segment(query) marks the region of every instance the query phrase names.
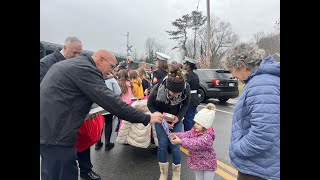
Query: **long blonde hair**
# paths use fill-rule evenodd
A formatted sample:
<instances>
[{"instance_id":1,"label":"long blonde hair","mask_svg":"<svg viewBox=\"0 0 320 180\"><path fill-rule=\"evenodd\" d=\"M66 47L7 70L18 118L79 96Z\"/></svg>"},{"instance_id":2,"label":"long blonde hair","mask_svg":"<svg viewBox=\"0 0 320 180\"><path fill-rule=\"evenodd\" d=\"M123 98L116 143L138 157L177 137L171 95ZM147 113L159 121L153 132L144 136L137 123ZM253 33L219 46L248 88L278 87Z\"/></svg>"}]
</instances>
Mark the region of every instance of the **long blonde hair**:
<instances>
[{"instance_id":1,"label":"long blonde hair","mask_svg":"<svg viewBox=\"0 0 320 180\"><path fill-rule=\"evenodd\" d=\"M121 91L122 94L126 94L128 91L127 84L126 86L126 81L129 81L131 85L131 87L133 87L132 83L129 78L128 73L126 70L123 69L119 71L118 74L118 83L120 87ZM133 92L134 94L134 88L131 88Z\"/></svg>"},{"instance_id":2,"label":"long blonde hair","mask_svg":"<svg viewBox=\"0 0 320 180\"><path fill-rule=\"evenodd\" d=\"M130 70L128 73L129 78L131 81L132 83L133 80L137 80L139 87L142 83L142 78L141 80L139 76L138 78L138 74L136 70Z\"/></svg>"}]
</instances>

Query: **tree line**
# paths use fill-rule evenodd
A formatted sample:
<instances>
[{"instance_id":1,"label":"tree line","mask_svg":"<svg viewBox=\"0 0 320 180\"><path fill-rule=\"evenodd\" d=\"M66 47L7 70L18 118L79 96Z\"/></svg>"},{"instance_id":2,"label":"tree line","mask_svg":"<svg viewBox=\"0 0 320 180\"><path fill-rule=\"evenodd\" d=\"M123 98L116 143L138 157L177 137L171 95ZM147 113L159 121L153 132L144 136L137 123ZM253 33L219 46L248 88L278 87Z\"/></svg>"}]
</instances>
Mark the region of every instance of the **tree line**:
<instances>
[{"instance_id":1,"label":"tree line","mask_svg":"<svg viewBox=\"0 0 320 180\"><path fill-rule=\"evenodd\" d=\"M152 37L148 37L145 42L145 55L138 57L137 52L133 52L132 58L138 61L143 60L151 64L155 58L155 52L159 51L170 55L170 51L176 49L178 50L180 57L178 58L182 59L186 56L197 60L200 59L200 51L201 45L205 51L206 49L206 38L207 40L206 27L207 17L203 15L201 11L192 11L191 13L183 15L171 22L174 30L166 30L166 32L172 40L178 42L174 47L169 47L162 44ZM223 68L221 61L222 58L230 47L239 43L239 36L232 30L232 26L230 22L225 21L218 17L213 16L210 21L211 23L210 40L211 68ZM255 43L261 48L265 49L267 54L276 54L280 55L280 17L275 23L273 32L258 32L254 34L250 42Z\"/></svg>"}]
</instances>

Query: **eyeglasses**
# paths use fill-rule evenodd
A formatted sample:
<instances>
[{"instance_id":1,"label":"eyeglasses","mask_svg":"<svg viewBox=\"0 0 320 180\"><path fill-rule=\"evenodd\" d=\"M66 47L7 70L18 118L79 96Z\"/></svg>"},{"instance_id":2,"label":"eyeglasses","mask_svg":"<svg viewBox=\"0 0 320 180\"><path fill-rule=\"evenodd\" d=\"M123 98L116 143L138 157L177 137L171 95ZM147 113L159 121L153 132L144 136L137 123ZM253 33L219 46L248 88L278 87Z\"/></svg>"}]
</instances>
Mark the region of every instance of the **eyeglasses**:
<instances>
[{"instance_id":1,"label":"eyeglasses","mask_svg":"<svg viewBox=\"0 0 320 180\"><path fill-rule=\"evenodd\" d=\"M103 58L101 58L110 64L110 68L113 69L117 66L112 64L109 62L109 61Z\"/></svg>"}]
</instances>

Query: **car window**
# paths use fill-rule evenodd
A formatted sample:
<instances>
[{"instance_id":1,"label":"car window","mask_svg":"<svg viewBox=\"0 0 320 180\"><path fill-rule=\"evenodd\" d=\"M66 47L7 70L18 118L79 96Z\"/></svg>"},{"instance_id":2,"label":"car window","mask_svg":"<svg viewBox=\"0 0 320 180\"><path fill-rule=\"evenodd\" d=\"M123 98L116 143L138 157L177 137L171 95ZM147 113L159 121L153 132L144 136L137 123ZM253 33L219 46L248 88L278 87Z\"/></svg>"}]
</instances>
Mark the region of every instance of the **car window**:
<instances>
[{"instance_id":1,"label":"car window","mask_svg":"<svg viewBox=\"0 0 320 180\"><path fill-rule=\"evenodd\" d=\"M202 77L205 78L211 78L215 77L215 75L214 71L208 70L204 70L206 71L202 71Z\"/></svg>"},{"instance_id":2,"label":"car window","mask_svg":"<svg viewBox=\"0 0 320 180\"><path fill-rule=\"evenodd\" d=\"M232 76L230 72L228 71L217 71L217 72L219 79L232 79Z\"/></svg>"}]
</instances>

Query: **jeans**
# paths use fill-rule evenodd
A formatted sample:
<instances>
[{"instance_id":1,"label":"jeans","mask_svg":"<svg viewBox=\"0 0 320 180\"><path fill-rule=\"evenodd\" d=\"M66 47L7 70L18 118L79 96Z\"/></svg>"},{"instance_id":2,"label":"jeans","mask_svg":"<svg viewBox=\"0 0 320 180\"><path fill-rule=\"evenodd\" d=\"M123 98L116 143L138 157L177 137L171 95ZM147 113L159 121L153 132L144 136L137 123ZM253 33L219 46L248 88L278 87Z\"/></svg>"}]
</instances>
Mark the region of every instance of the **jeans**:
<instances>
[{"instance_id":1,"label":"jeans","mask_svg":"<svg viewBox=\"0 0 320 180\"><path fill-rule=\"evenodd\" d=\"M180 145L173 145L168 138L168 137L161 124L155 124L155 127L158 140L158 154L157 152L158 157L158 161L162 163L168 162L167 157L168 153L167 152L167 148L170 144L173 163L176 164L181 164L181 154ZM179 121L179 122L175 124L173 130L172 129L169 131L174 132L182 132L182 121Z\"/></svg>"},{"instance_id":2,"label":"jeans","mask_svg":"<svg viewBox=\"0 0 320 180\"><path fill-rule=\"evenodd\" d=\"M185 115L184 118L183 122L184 126L184 132L187 131L191 130L195 122L194 121L194 117L197 112L197 106L189 106Z\"/></svg>"}]
</instances>

